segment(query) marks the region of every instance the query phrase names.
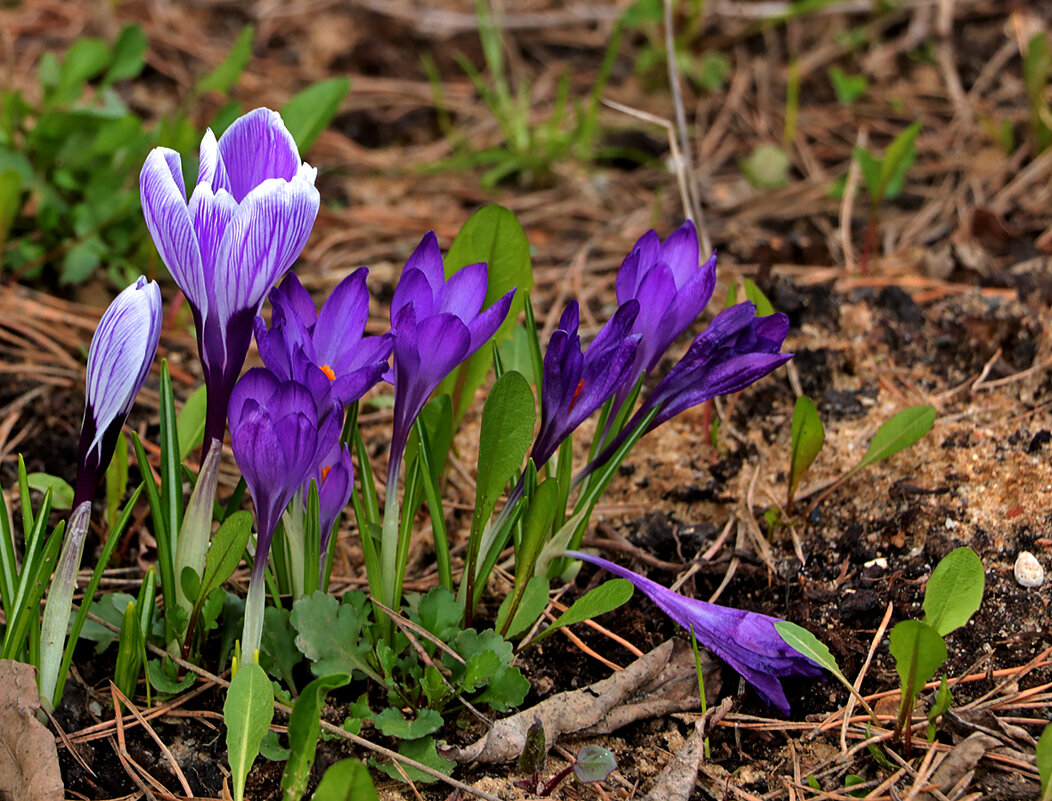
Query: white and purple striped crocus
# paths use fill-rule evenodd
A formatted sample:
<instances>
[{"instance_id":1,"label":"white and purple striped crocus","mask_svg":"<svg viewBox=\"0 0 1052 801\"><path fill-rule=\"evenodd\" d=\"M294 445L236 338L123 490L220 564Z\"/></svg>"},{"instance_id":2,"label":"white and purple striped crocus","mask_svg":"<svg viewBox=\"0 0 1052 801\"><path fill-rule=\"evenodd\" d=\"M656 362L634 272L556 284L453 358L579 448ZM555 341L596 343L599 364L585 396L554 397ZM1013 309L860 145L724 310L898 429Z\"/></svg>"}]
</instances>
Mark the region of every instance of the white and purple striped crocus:
<instances>
[{"instance_id":1,"label":"white and purple striped crocus","mask_svg":"<svg viewBox=\"0 0 1052 801\"><path fill-rule=\"evenodd\" d=\"M153 363L159 341L162 319L162 301L158 283L141 278L121 292L104 313L93 336L88 355L85 407L78 453L78 472L74 495L74 507L91 498L111 459L120 431Z\"/></svg>"},{"instance_id":2,"label":"white and purple striped crocus","mask_svg":"<svg viewBox=\"0 0 1052 801\"><path fill-rule=\"evenodd\" d=\"M257 540L246 606L242 650L250 660L259 646L262 626L264 601L264 570L277 523L296 491L308 480L324 456L332 451L337 444L342 426L342 415L334 413L319 421L314 398L309 389L296 381L281 381L266 368L256 367L246 372L236 384L231 395L229 414L232 447L236 461L251 493L255 510Z\"/></svg>"},{"instance_id":3,"label":"white and purple striped crocus","mask_svg":"<svg viewBox=\"0 0 1052 801\"><path fill-rule=\"evenodd\" d=\"M389 332L379 336L363 337L368 314L369 296L366 284L368 268L360 268L338 284L326 300L320 312L315 311L314 301L293 272L279 286L271 291L269 297L273 311L269 330L261 316L255 319L255 334L261 357L266 367L282 380L297 380L312 390L322 418L333 401L346 408L382 379L389 368L388 362L393 345L393 334Z\"/></svg>"},{"instance_id":4,"label":"white and purple striped crocus","mask_svg":"<svg viewBox=\"0 0 1052 801\"><path fill-rule=\"evenodd\" d=\"M304 248L319 209L319 193L315 187L316 169L301 160L295 142L276 111L259 108L237 119L218 140L209 129L201 141L198 180L188 202L179 153L166 148L155 148L147 157L140 176L141 201L147 225L161 257L192 308L208 397L204 441L223 440L229 397L243 365L252 336L254 319L266 294L288 270Z\"/></svg>"},{"instance_id":5,"label":"white and purple striped crocus","mask_svg":"<svg viewBox=\"0 0 1052 801\"><path fill-rule=\"evenodd\" d=\"M653 370L671 345L700 315L711 297L715 284L716 255L712 254L699 268L699 245L696 229L689 220L662 242L654 230L646 232L637 242L620 267L616 280L617 303L623 304L632 299L638 300L640 310L631 331L643 335L628 378L618 393L616 405L620 406L640 376Z\"/></svg>"},{"instance_id":6,"label":"white and purple striped crocus","mask_svg":"<svg viewBox=\"0 0 1052 801\"><path fill-rule=\"evenodd\" d=\"M819 665L789 646L778 633L775 626L779 619L759 613L718 605L686 597L627 569L599 557L575 551L567 551L565 555L592 563L617 576L627 579L679 625L693 632L698 642L727 663L758 691L763 700L786 716L790 715L790 706L781 683L782 678L820 679L826 675Z\"/></svg>"},{"instance_id":7,"label":"white and purple striped crocus","mask_svg":"<svg viewBox=\"0 0 1052 801\"><path fill-rule=\"evenodd\" d=\"M621 388L628 379L638 349L641 345L641 334L633 332L633 324L640 311L640 302L631 298L619 307L614 316L606 323L586 350L582 353L579 332L579 310L577 301L572 301L564 311L557 330L552 334L544 357L541 390L541 423L530 455L539 469L547 462L566 438L586 419Z\"/></svg>"},{"instance_id":8,"label":"white and purple striped crocus","mask_svg":"<svg viewBox=\"0 0 1052 801\"><path fill-rule=\"evenodd\" d=\"M466 265L446 281L442 257L434 232L428 232L405 265L391 303L391 320L395 336L393 380L395 395L393 432L388 470L388 491L396 485L403 452L412 426L430 395L454 368L473 354L492 337L507 315L514 291L510 291L486 309L482 310L488 283L487 264Z\"/></svg>"},{"instance_id":9,"label":"white and purple striped crocus","mask_svg":"<svg viewBox=\"0 0 1052 801\"><path fill-rule=\"evenodd\" d=\"M121 430L155 358L162 322L162 303L158 283L141 278L122 291L103 314L90 345L87 366L85 409L78 451L78 468L72 512L52 580L41 624L39 690L47 708L59 699L54 697L68 627L72 601L90 519L92 497L111 460Z\"/></svg>"}]
</instances>

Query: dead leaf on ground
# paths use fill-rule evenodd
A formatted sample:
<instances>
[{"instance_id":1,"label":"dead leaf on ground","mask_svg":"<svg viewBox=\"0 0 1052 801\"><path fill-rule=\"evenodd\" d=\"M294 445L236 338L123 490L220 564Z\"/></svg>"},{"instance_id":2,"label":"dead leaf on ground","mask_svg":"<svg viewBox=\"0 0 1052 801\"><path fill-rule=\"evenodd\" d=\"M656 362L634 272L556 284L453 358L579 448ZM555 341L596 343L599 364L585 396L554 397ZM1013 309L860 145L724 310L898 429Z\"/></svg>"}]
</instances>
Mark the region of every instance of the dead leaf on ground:
<instances>
[{"instance_id":1,"label":"dead leaf on ground","mask_svg":"<svg viewBox=\"0 0 1052 801\"><path fill-rule=\"evenodd\" d=\"M0 660L0 801L63 801L64 790L54 738L48 730L35 716L40 705L34 667L9 660Z\"/></svg>"},{"instance_id":2,"label":"dead leaf on ground","mask_svg":"<svg viewBox=\"0 0 1052 801\"><path fill-rule=\"evenodd\" d=\"M658 776L644 801L687 801L691 797L704 754L704 741L716 723L729 713L733 704L733 699L728 697L717 707L711 709L696 724L695 730L689 739L675 754Z\"/></svg>"},{"instance_id":3,"label":"dead leaf on ground","mask_svg":"<svg viewBox=\"0 0 1052 801\"><path fill-rule=\"evenodd\" d=\"M671 639L638 659L626 668L606 679L582 689L558 694L529 709L495 723L488 733L468 747L445 749L445 756L461 763L476 761L487 763L507 762L518 758L526 741L527 730L539 718L546 734L546 748L550 748L559 735L581 731L597 725L614 709L622 704L639 689L661 673L672 656L674 645Z\"/></svg>"},{"instance_id":4,"label":"dead leaf on ground","mask_svg":"<svg viewBox=\"0 0 1052 801\"><path fill-rule=\"evenodd\" d=\"M952 789L961 793L970 784L971 774L978 762L990 749L1002 745L998 739L979 732L975 732L957 744L936 769L929 782L945 794ZM936 796L932 793L923 792L917 796L918 801L935 801Z\"/></svg>"}]
</instances>

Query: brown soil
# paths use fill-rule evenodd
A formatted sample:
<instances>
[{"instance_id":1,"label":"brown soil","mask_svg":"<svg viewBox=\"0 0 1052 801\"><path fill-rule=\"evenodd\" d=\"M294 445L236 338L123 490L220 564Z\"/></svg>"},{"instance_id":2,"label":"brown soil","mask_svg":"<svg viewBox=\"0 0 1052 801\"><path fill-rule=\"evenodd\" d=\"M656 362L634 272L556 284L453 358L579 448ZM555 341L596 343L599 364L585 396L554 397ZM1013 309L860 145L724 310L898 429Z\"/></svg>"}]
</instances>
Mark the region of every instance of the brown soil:
<instances>
[{"instance_id":1,"label":"brown soil","mask_svg":"<svg viewBox=\"0 0 1052 801\"><path fill-rule=\"evenodd\" d=\"M733 65L724 92L686 92L706 233L720 252L720 283L709 312L719 307L728 284L750 276L791 320L790 366L716 407L722 423L714 449L700 408L687 413L649 437L626 462L594 520L606 555L669 585L693 568L680 591L738 606L795 620L828 644L847 677L857 676L890 604L890 623L918 616L925 581L939 559L959 544L973 547L986 567L986 596L972 623L950 636L950 677L1021 667L1052 646L1048 586L1026 590L1013 579L1014 560L1026 549L1052 570L1052 337L1048 153L1035 159L1026 144L1027 107L1017 43L1052 24L1052 15L992 0L961 1L945 28L930 5L876 15L828 11L781 26L750 21L748 4L715 4L691 48L720 50ZM11 84L31 88L40 52L62 49L78 35L112 35L123 22L140 21L152 45L148 71L126 91L132 107L153 119L185 99L194 78L216 65L245 21L258 26L254 57L235 93L245 106L280 106L293 91L329 75L351 74L354 87L333 124L310 152L326 204L298 270L308 287L323 293L356 266L369 263L378 329L404 259L429 227L445 246L476 207L498 201L519 214L534 249L538 312L549 329L568 296L580 297L589 331L612 313L615 268L636 238L651 226L666 234L684 217L663 129L606 108L601 116L604 135L659 156L641 167L563 162L542 182L480 190L477 170L428 171L455 151L442 132L418 52L435 57L454 126L479 147L500 141L491 116L452 57L457 51L482 64L468 2L323 4L309 8L211 3L169 7L133 0L117 7L38 1L3 10ZM0 392L0 480L10 489L19 451L33 468L69 476L81 411L82 353L110 287L90 285L61 301L12 285L0 292L1 359L12 378ZM872 790L894 773L863 750L840 765L839 725L818 737L778 720L747 690L712 736L712 752L691 798L820 798L799 781L817 771L826 790L842 789L846 773L858 774ZM619 4L565 5L529 1L505 5L521 24L506 40L514 74L531 80L535 108L549 107L562 69L570 67L575 95L583 96L594 80ZM882 207L875 248L864 255L865 195L849 206L828 195L829 183L847 171L860 129L878 149L915 118L926 122L903 195ZM207 686L153 723L198 797L219 797L226 768L220 690ZM633 724L605 741L621 768L604 786L610 798L640 797L691 729L687 715ZM789 423L797 390L814 398L826 427L826 445L801 488L797 523L769 531L762 513L785 500ZM809 511L821 488L858 462L876 428L898 410L918 402L936 405L939 420L922 442L854 478ZM93 776L60 748L70 798L118 798L141 792L111 733L76 745ZM609 670L558 635L520 659L535 700L603 678ZM801 73L800 109L787 187L760 191L746 183L737 164L759 143L781 141L789 60ZM96 657L84 647L57 721L70 734L114 717L105 681L113 654ZM606 97L670 120L675 114L662 73L641 77L632 72L647 38L635 32L624 41ZM1016 764L984 758L967 790L992 799L1033 798L1037 787L1031 744ZM627 607L598 621L645 650L680 631L638 594ZM196 386L200 375L185 314L175 315L162 340L180 395ZM833 682L790 687L794 721L820 722L844 706L848 693ZM128 589L152 556L147 518L132 528L106 589ZM154 741L133 727L126 732L127 755L169 790L179 786ZM1049 714L1046 694L1016 702L1009 687L997 712L1036 736ZM465 767L456 776L502 798L520 798L514 768ZM832 65L869 76L870 90L851 108L836 103L825 71ZM860 689L865 695L893 691L899 683L883 637ZM260 759L249 781L250 799L278 799L281 766ZM462 503L470 485L477 420L469 415L459 446L465 477L450 483ZM338 586L361 586L360 560L347 530L337 564ZM156 439L156 382L130 420L147 442ZM579 627L584 644L621 666L633 655L592 629ZM441 785L407 788L383 779L382 798L457 798ZM382 460L389 417L382 410L367 417L366 440ZM1012 124L1018 146L1007 156L989 138L987 120ZM997 679L983 678L955 687L955 709L996 687ZM334 740L320 744L316 773L344 755L368 755ZM434 577L429 551L421 545L410 569L423 586ZM893 792L908 794L924 754L916 750ZM335 694L326 718L336 722L362 687ZM452 535L465 537L471 510L458 508L449 519ZM593 798L596 793L567 781L556 797ZM479 732L450 722L444 736L462 743ZM1016 690L1052 680L1043 666L1023 677ZM220 99L205 97L197 122L209 120ZM585 566L569 599L596 577ZM946 727L938 741L950 746L963 733ZM737 692L737 678L726 670L723 691ZM48 389L33 395L38 374Z\"/></svg>"}]
</instances>

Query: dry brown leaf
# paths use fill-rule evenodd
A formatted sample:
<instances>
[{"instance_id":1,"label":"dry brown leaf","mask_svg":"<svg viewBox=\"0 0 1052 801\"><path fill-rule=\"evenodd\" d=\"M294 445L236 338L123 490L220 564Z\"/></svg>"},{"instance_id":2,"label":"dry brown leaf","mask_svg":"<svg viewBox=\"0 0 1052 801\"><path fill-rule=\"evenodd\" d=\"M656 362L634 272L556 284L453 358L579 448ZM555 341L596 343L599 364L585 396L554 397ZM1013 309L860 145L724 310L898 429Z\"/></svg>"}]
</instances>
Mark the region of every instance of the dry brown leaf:
<instances>
[{"instance_id":1,"label":"dry brown leaf","mask_svg":"<svg viewBox=\"0 0 1052 801\"><path fill-rule=\"evenodd\" d=\"M466 748L445 749L444 755L460 763L476 761L487 763L507 762L518 758L522 751L529 727L539 718L546 734L546 746L550 748L560 734L582 731L599 724L611 710L620 705L641 687L658 675L669 661L674 647L671 639L641 657L623 670L606 679L579 690L557 694L532 708L496 722L487 734Z\"/></svg>"},{"instance_id":2,"label":"dry brown leaf","mask_svg":"<svg viewBox=\"0 0 1052 801\"><path fill-rule=\"evenodd\" d=\"M54 738L45 726L37 720L36 714L40 706L34 667L10 660L0 660L0 801L63 801L64 790Z\"/></svg>"},{"instance_id":3,"label":"dry brown leaf","mask_svg":"<svg viewBox=\"0 0 1052 801\"><path fill-rule=\"evenodd\" d=\"M963 791L969 782L964 781L987 751L1002 744L998 739L979 732L975 732L957 744L941 763L930 779L930 784L936 787L944 793L953 788ZM935 801L935 796L931 793L922 793L917 796L918 801Z\"/></svg>"}]
</instances>

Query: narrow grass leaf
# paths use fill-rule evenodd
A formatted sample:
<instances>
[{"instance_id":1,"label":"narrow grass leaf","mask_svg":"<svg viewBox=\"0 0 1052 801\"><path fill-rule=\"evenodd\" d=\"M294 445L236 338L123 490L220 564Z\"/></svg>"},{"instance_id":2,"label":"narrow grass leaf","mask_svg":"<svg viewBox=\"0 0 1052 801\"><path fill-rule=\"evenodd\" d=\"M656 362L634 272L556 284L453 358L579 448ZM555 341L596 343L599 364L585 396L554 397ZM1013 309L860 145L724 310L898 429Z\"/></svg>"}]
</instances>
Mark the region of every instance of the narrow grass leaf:
<instances>
[{"instance_id":1,"label":"narrow grass leaf","mask_svg":"<svg viewBox=\"0 0 1052 801\"><path fill-rule=\"evenodd\" d=\"M180 448L180 460L185 460L195 448L201 445L203 441L207 403L206 388L203 384L189 397L177 415L176 426Z\"/></svg>"},{"instance_id":2,"label":"narrow grass leaf","mask_svg":"<svg viewBox=\"0 0 1052 801\"><path fill-rule=\"evenodd\" d=\"M926 586L923 607L925 614L925 622L943 636L966 624L980 606L985 586L985 575L982 563L978 556L968 547L961 547L954 550L941 560L933 572Z\"/></svg>"},{"instance_id":3,"label":"narrow grass leaf","mask_svg":"<svg viewBox=\"0 0 1052 801\"><path fill-rule=\"evenodd\" d=\"M332 120L338 111L350 88L350 80L345 77L337 77L313 84L291 98L281 110L281 116L297 144L301 155L306 154L310 147Z\"/></svg>"},{"instance_id":4,"label":"narrow grass leaf","mask_svg":"<svg viewBox=\"0 0 1052 801\"><path fill-rule=\"evenodd\" d=\"M254 29L252 25L246 25L239 34L226 58L211 72L199 80L194 88L194 96L200 96L210 91L215 91L225 94L234 86L251 59L254 34Z\"/></svg>"}]
</instances>

